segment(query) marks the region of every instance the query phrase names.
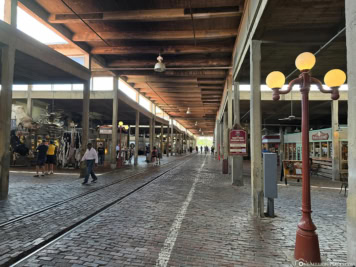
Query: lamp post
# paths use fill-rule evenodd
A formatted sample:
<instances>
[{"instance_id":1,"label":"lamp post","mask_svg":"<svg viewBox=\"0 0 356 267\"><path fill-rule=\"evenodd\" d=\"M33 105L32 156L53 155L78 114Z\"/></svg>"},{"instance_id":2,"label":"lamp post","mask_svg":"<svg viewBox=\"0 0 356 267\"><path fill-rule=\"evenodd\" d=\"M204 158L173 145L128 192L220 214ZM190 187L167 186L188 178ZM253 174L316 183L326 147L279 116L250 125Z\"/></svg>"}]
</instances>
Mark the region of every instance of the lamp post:
<instances>
[{"instance_id":1,"label":"lamp post","mask_svg":"<svg viewBox=\"0 0 356 267\"><path fill-rule=\"evenodd\" d=\"M119 169L122 165L121 154L122 145L121 143L121 139L122 129L123 123L121 120L119 123L120 132L119 139L119 153L118 164L119 166L118 165Z\"/></svg>"},{"instance_id":2,"label":"lamp post","mask_svg":"<svg viewBox=\"0 0 356 267\"><path fill-rule=\"evenodd\" d=\"M272 72L267 76L266 81L267 85L273 90L273 100L280 100L280 94L286 94L290 92L294 85L299 85L302 96L302 217L298 225L296 235L296 239L294 255L295 259L309 263L321 263L318 235L315 233L316 227L312 221L311 214L310 179L309 164L309 93L311 84L315 84L322 93L330 93L332 101L339 99L339 87L346 81L346 74L342 71L338 69L331 70L327 72L324 78L324 82L331 89L324 89L320 81L310 75L309 71L312 69L316 61L315 57L312 53L306 52L301 54L297 57L295 62L296 66L301 72L298 78L291 81L286 90L280 90L285 82L285 77L282 72L276 71Z\"/></svg>"}]
</instances>

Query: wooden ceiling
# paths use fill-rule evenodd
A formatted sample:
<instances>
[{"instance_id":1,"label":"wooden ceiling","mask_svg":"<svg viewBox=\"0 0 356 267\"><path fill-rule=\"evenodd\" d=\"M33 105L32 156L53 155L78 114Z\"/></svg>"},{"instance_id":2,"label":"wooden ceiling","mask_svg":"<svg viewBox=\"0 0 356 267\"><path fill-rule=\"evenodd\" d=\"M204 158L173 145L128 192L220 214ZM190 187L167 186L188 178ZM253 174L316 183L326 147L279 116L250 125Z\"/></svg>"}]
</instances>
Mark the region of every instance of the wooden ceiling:
<instances>
[{"instance_id":1,"label":"wooden ceiling","mask_svg":"<svg viewBox=\"0 0 356 267\"><path fill-rule=\"evenodd\" d=\"M76 45L84 45L90 48L90 53L100 58L104 64L100 67L105 67L125 80L193 133L199 135L199 127L205 135L213 135L216 114L219 107L227 76L232 64L232 55L245 1L240 0L102 0L36 0L37 4L48 14L47 22L55 28L59 25L71 32L71 43L67 45L52 45L55 49L68 55L76 55ZM153 71L159 51L163 57L167 70L161 74ZM192 114L186 114L188 106ZM25 4L28 0L19 0Z\"/></svg>"}]
</instances>

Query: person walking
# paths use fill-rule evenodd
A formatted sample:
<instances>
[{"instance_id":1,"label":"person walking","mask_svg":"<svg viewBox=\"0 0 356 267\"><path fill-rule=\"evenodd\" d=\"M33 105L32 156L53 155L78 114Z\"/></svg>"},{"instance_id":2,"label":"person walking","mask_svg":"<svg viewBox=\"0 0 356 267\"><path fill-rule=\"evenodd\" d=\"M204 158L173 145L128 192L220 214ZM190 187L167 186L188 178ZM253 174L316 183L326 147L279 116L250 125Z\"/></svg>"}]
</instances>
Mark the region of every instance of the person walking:
<instances>
[{"instance_id":1,"label":"person walking","mask_svg":"<svg viewBox=\"0 0 356 267\"><path fill-rule=\"evenodd\" d=\"M88 143L86 152L85 153L81 160L82 161L86 161L87 172L83 183L81 184L84 185L88 185L89 176L91 175L92 177L92 183L96 183L97 181L97 177L94 172L94 163L96 167L98 163L98 156L96 150L93 148L91 143Z\"/></svg>"},{"instance_id":2,"label":"person walking","mask_svg":"<svg viewBox=\"0 0 356 267\"><path fill-rule=\"evenodd\" d=\"M158 154L156 146L154 146L152 151L151 154L151 162L157 164L157 156Z\"/></svg>"},{"instance_id":3,"label":"person walking","mask_svg":"<svg viewBox=\"0 0 356 267\"><path fill-rule=\"evenodd\" d=\"M203 148L203 146L200 147L201 154L202 154Z\"/></svg>"},{"instance_id":4,"label":"person walking","mask_svg":"<svg viewBox=\"0 0 356 267\"><path fill-rule=\"evenodd\" d=\"M37 153L36 170L36 175L33 176L35 177L39 177L39 170L41 167L42 171L42 175L40 176L44 176L45 174L45 165L44 167L46 160L46 156L48 148L48 146L44 143L47 142L43 139L41 144L36 148Z\"/></svg>"},{"instance_id":5,"label":"person walking","mask_svg":"<svg viewBox=\"0 0 356 267\"><path fill-rule=\"evenodd\" d=\"M105 149L101 143L98 148L98 153L99 165L103 165L104 164L105 156Z\"/></svg>"},{"instance_id":6,"label":"person walking","mask_svg":"<svg viewBox=\"0 0 356 267\"><path fill-rule=\"evenodd\" d=\"M49 146L48 146L46 162L46 174L54 174L54 172L53 170L56 159L56 157L57 147L55 146L53 141L51 139Z\"/></svg>"}]
</instances>

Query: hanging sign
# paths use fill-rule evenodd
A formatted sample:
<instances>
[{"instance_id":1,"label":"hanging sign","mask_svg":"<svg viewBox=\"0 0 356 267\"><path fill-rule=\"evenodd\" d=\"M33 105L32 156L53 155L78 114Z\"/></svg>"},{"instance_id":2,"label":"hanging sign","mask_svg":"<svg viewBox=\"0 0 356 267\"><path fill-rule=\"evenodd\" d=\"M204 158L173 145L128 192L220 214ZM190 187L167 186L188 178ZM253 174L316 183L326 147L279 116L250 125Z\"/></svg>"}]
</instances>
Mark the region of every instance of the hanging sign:
<instances>
[{"instance_id":1,"label":"hanging sign","mask_svg":"<svg viewBox=\"0 0 356 267\"><path fill-rule=\"evenodd\" d=\"M321 131L319 131L319 132L313 135L312 136L312 140L327 140L329 139L329 135L328 133L324 133Z\"/></svg>"},{"instance_id":2,"label":"hanging sign","mask_svg":"<svg viewBox=\"0 0 356 267\"><path fill-rule=\"evenodd\" d=\"M246 156L247 154L247 132L244 130L238 129L240 130L236 130L232 129L234 130L230 130L229 135L229 155L237 155Z\"/></svg>"},{"instance_id":3,"label":"hanging sign","mask_svg":"<svg viewBox=\"0 0 356 267\"><path fill-rule=\"evenodd\" d=\"M100 126L99 130L99 134L112 134L112 127L110 126Z\"/></svg>"}]
</instances>

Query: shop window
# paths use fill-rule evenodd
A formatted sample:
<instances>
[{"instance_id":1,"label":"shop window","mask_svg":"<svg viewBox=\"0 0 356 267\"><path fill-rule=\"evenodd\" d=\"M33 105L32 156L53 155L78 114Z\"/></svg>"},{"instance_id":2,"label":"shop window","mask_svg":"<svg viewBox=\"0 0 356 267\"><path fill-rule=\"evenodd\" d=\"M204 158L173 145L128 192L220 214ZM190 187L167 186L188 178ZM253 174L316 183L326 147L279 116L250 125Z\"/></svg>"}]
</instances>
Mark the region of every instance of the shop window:
<instances>
[{"instance_id":1,"label":"shop window","mask_svg":"<svg viewBox=\"0 0 356 267\"><path fill-rule=\"evenodd\" d=\"M328 143L326 142L322 142L321 145L321 157L323 158L327 158L328 156Z\"/></svg>"},{"instance_id":2,"label":"shop window","mask_svg":"<svg viewBox=\"0 0 356 267\"><path fill-rule=\"evenodd\" d=\"M316 143L314 143L315 154L313 155L317 158L320 158L321 156L321 152L320 143L318 142Z\"/></svg>"}]
</instances>

